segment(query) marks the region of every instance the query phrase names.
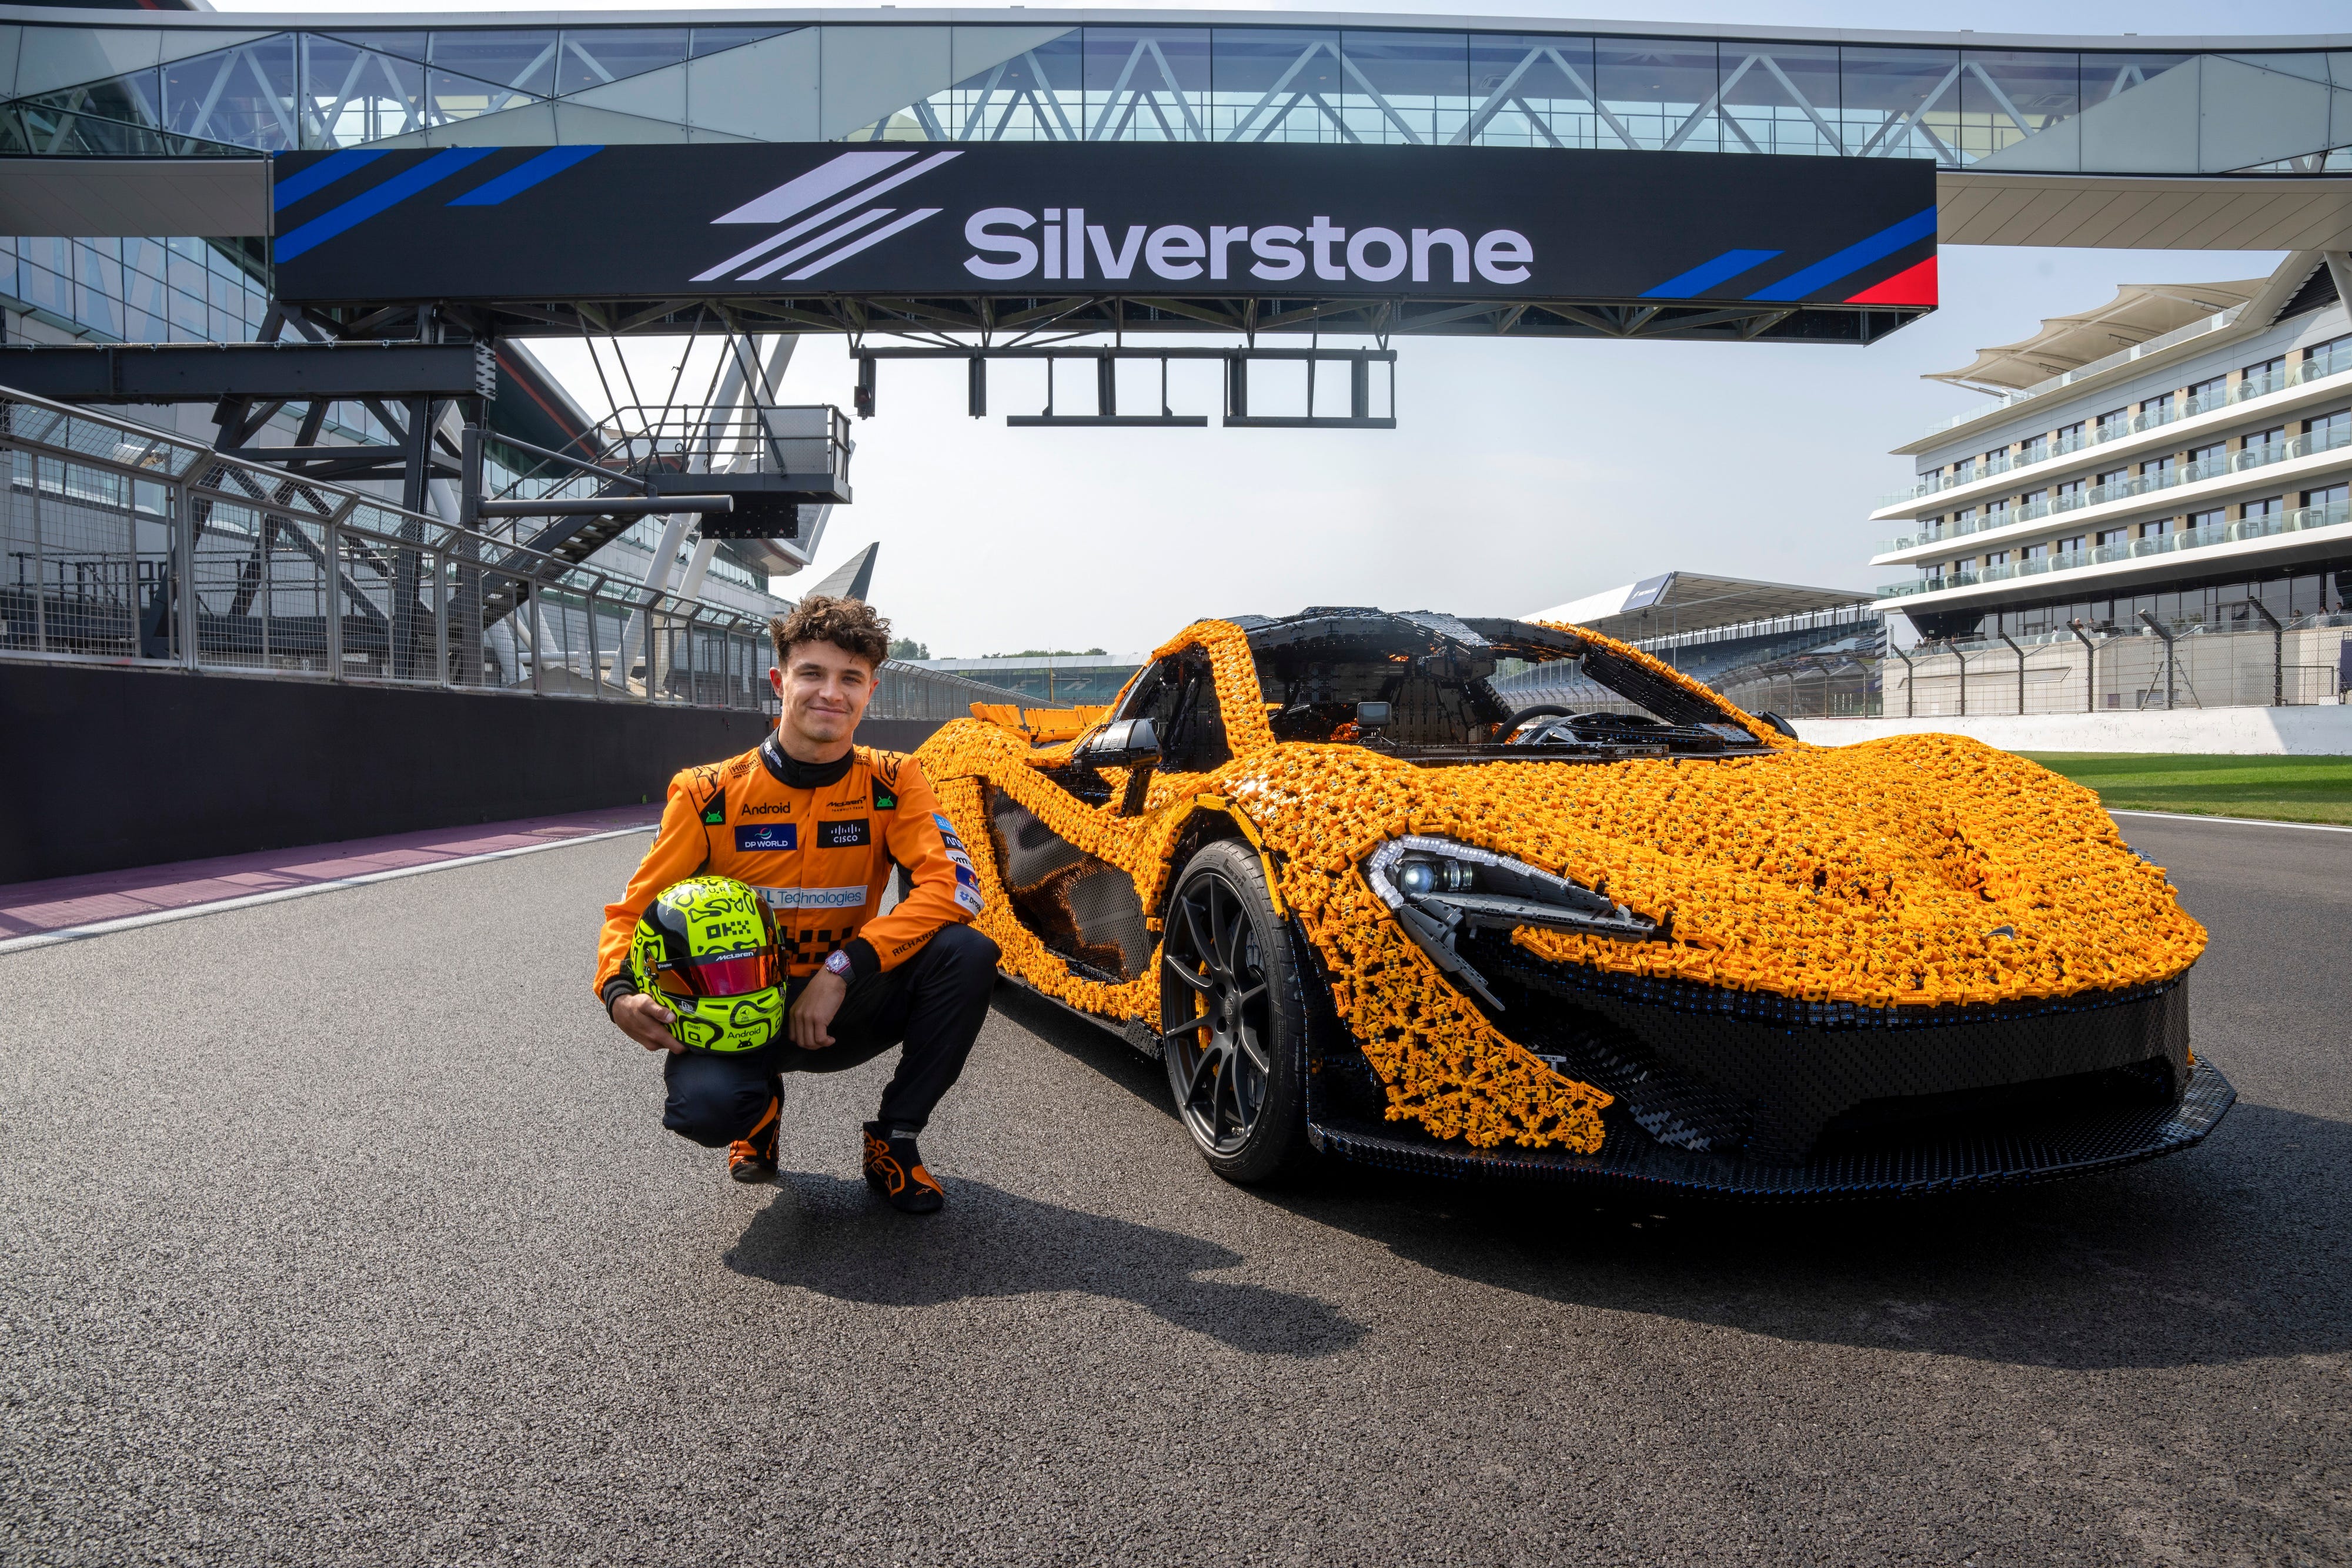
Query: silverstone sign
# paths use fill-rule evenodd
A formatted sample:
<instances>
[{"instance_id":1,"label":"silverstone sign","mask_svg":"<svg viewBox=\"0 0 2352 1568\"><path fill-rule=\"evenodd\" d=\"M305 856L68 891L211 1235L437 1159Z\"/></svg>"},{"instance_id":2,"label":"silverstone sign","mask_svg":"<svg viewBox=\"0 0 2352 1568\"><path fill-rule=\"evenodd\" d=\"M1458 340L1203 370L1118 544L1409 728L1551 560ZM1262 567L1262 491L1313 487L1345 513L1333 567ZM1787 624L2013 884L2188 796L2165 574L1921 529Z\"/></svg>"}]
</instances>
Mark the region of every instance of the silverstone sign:
<instances>
[{"instance_id":1,"label":"silverstone sign","mask_svg":"<svg viewBox=\"0 0 2352 1568\"><path fill-rule=\"evenodd\" d=\"M281 298L302 302L850 296L1401 297L1472 301L1559 299L1933 305L1935 171L1926 162L1540 149L1106 142L1011 144L747 144L425 150L280 154L275 162L277 279Z\"/></svg>"}]
</instances>

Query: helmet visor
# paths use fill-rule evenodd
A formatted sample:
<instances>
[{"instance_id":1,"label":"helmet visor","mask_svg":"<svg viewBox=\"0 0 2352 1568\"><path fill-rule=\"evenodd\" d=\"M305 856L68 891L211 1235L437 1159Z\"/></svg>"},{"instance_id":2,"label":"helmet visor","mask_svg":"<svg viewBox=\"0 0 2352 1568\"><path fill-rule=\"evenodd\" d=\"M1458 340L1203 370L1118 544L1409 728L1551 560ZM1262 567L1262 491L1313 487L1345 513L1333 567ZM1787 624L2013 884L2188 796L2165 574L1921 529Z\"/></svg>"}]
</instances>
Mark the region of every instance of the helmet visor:
<instances>
[{"instance_id":1,"label":"helmet visor","mask_svg":"<svg viewBox=\"0 0 2352 1568\"><path fill-rule=\"evenodd\" d=\"M775 987L779 982L780 966L774 948L758 949L662 966L656 978L664 989L677 995L707 998L740 997Z\"/></svg>"}]
</instances>

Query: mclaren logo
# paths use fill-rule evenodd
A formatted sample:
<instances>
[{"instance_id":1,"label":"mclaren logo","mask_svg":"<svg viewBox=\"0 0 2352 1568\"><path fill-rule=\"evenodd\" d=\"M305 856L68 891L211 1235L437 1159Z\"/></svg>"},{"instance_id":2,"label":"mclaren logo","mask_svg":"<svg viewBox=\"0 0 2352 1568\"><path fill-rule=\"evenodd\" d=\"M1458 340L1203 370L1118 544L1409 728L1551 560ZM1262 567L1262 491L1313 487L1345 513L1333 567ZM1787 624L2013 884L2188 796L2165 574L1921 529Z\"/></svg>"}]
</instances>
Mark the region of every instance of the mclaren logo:
<instances>
[{"instance_id":1,"label":"mclaren logo","mask_svg":"<svg viewBox=\"0 0 2352 1568\"><path fill-rule=\"evenodd\" d=\"M802 282L938 214L940 207L919 207L906 212L875 200L962 155L953 151L919 159L914 152L851 152L836 157L712 221L721 225L781 225L779 231L694 277L697 283L730 278L746 283L781 276L783 281Z\"/></svg>"}]
</instances>

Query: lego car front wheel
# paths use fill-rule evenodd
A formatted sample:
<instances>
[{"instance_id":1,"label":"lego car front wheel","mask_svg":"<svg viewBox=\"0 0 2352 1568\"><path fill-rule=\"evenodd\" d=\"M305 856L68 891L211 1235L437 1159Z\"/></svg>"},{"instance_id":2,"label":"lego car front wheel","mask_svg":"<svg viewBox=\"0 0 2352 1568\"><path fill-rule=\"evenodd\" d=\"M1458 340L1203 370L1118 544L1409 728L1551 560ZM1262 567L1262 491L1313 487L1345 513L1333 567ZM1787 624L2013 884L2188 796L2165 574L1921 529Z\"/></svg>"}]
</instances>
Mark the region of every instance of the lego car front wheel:
<instances>
[{"instance_id":1,"label":"lego car front wheel","mask_svg":"<svg viewBox=\"0 0 2352 1568\"><path fill-rule=\"evenodd\" d=\"M1243 1184L1265 1181L1289 1170L1307 1155L1302 1057L1307 1019L1303 986L1257 857L1241 843L1221 840L1201 847L1181 872L1166 909L1160 993L1163 1055L1177 1111L1210 1167L1225 1179Z\"/></svg>"}]
</instances>

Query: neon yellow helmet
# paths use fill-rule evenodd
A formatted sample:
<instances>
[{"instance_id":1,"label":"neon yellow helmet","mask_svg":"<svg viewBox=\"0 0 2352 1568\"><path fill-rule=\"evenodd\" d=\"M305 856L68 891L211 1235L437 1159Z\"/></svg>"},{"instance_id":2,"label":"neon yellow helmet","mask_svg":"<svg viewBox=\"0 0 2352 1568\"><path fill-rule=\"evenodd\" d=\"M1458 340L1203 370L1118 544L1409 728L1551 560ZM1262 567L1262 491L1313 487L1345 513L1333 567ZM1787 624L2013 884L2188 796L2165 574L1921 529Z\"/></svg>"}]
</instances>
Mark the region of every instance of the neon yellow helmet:
<instances>
[{"instance_id":1,"label":"neon yellow helmet","mask_svg":"<svg viewBox=\"0 0 2352 1568\"><path fill-rule=\"evenodd\" d=\"M639 990L661 1002L673 1015L667 1031L689 1050L722 1053L744 1052L765 1047L782 1031L784 987L772 915L755 889L729 877L698 876L673 883L654 900L637 924L630 953L630 973Z\"/></svg>"}]
</instances>

